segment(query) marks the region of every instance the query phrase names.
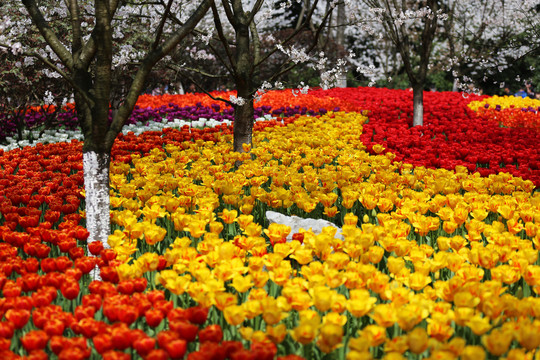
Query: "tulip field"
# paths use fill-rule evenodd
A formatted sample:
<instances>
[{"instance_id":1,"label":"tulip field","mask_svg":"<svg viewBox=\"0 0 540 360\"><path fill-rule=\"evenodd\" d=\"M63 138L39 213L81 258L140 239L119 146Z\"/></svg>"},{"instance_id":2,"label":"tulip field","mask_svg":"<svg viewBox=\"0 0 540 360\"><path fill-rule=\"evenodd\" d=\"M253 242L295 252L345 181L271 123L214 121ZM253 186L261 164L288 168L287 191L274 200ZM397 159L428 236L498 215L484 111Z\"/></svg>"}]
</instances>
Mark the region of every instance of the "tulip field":
<instances>
[{"instance_id":1,"label":"tulip field","mask_svg":"<svg viewBox=\"0 0 540 360\"><path fill-rule=\"evenodd\" d=\"M240 154L232 151L232 109L202 94L141 96L130 122L144 124L167 121L172 125L161 130L120 134L114 145L110 170L111 222L110 248L86 241L81 140L35 145L0 153L0 359L186 359L190 360L409 359L540 359L540 190L540 101L509 97L489 97L446 92L424 93L424 126L412 128L412 91L375 88L344 88L312 91L300 96L290 90L267 92L257 104L253 144ZM336 228L326 228L318 235L307 229L291 235L289 226L269 223L264 214L269 210L301 217L327 220L341 228L343 239L336 237ZM215 127L185 125L203 118L218 121ZM98 265L102 280L92 280L90 272ZM27 116L39 122L38 112Z\"/></svg>"}]
</instances>

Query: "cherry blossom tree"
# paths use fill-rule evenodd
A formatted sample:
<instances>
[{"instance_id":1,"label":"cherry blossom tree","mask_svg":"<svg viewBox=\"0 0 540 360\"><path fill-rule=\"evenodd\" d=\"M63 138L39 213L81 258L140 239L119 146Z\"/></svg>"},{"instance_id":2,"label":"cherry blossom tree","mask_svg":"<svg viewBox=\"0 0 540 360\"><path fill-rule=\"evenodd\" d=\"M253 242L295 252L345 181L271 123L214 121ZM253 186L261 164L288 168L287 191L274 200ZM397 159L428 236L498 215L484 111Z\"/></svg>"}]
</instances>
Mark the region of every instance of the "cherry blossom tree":
<instances>
[{"instance_id":1,"label":"cherry blossom tree","mask_svg":"<svg viewBox=\"0 0 540 360\"><path fill-rule=\"evenodd\" d=\"M0 43L14 54L19 54L23 58L35 57L48 66L51 76L64 78L73 90L79 124L84 136L83 155L84 177L86 196L86 224L90 234L88 241L102 241L106 247L110 231L109 218L110 205L109 192L109 176L110 154L114 141L131 113L150 73L157 62L169 54L197 25L209 9L213 1L184 2L168 0L165 8L157 3L135 0L128 3L118 0L69 0L62 2L39 0L8 0L3 6L3 20L8 23L0 34ZM123 71L128 63L136 63L132 78L124 79L121 85L125 90L120 98L114 87L122 76ZM148 37L148 31L142 33L133 32L130 28L133 24L145 24L156 31ZM38 30L41 40L37 46L32 47L28 38L34 29ZM173 23L167 20L173 10L180 23ZM20 24L14 22L17 12L19 19L27 19ZM135 41L129 37L137 37Z\"/></svg>"},{"instance_id":2,"label":"cherry blossom tree","mask_svg":"<svg viewBox=\"0 0 540 360\"><path fill-rule=\"evenodd\" d=\"M397 51L399 55L413 91L413 126L423 125L423 92L427 77L434 40L438 29L438 21L441 16L438 0L430 0L414 1L406 0L402 1L388 0L363 0L363 4L369 6L368 17L364 17L364 22L369 22L368 31L374 34L379 34L381 38L386 37ZM369 76L373 76L372 68L358 69ZM376 31L378 27L382 32Z\"/></svg>"},{"instance_id":3,"label":"cherry blossom tree","mask_svg":"<svg viewBox=\"0 0 540 360\"><path fill-rule=\"evenodd\" d=\"M441 47L446 51L440 51L434 58L434 62L438 62L451 72L454 80L454 90L471 91L478 92L477 83L486 82L496 74L510 67L519 59L530 55L539 54L540 44L539 38L540 32L540 2L536 0L493 0L489 1L477 0L448 0L441 2L441 9L446 15L442 22L443 26L439 41ZM504 82L499 85L505 87Z\"/></svg>"},{"instance_id":4,"label":"cherry blossom tree","mask_svg":"<svg viewBox=\"0 0 540 360\"><path fill-rule=\"evenodd\" d=\"M351 62L357 66L357 71L373 81L391 81L392 76L404 71L408 78L413 91L413 126L423 125L423 99L422 93L426 85L427 76L434 71L447 71L454 80L456 90L468 92L479 92L478 82L486 82L497 73L510 67L518 59L538 53L539 15L539 0L434 0L412 1L376 0L348 1L349 25L346 32L351 40L348 46L359 56Z\"/></svg>"},{"instance_id":5,"label":"cherry blossom tree","mask_svg":"<svg viewBox=\"0 0 540 360\"><path fill-rule=\"evenodd\" d=\"M233 106L235 115L234 128L234 151L244 152L243 144L251 144L254 119L254 99L269 89L282 87L276 81L279 77L295 68L299 64L313 62L318 69L322 70L326 58L324 53L317 52L323 31L328 24L331 15L338 2L323 2L316 0L305 3L295 25L285 18L285 9L294 4L290 1L262 0L221 0L212 5L212 16L206 20L211 21L214 29L200 34L198 46L197 56L209 56L220 64L224 71L223 76L230 78L234 84L238 95L222 100ZM305 47L293 46L294 40L306 34L309 33L310 41ZM202 68L187 70L210 76L217 75L206 73ZM323 80L328 81L330 76L338 72L326 73L322 71ZM190 82L197 83L185 70L184 74ZM275 28L283 28L285 23L289 31L278 32ZM210 92L199 84L199 91ZM307 91L307 87L300 85L301 91ZM277 38L277 34L284 37Z\"/></svg>"}]
</instances>

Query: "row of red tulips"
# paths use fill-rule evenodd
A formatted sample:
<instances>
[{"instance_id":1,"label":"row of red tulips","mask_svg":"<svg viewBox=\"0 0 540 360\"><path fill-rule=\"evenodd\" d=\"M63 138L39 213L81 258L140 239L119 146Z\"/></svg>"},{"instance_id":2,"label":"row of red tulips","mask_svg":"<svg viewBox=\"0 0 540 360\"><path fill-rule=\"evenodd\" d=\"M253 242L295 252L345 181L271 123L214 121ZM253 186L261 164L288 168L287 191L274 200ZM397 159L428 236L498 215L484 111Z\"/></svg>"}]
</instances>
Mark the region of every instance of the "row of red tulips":
<instances>
[{"instance_id":1,"label":"row of red tulips","mask_svg":"<svg viewBox=\"0 0 540 360\"><path fill-rule=\"evenodd\" d=\"M483 176L504 172L533 181L537 187L540 183L540 132L518 127L499 127L493 122L487 121L467 107L468 102L486 97L472 95L464 98L461 93L445 92L425 92L424 97L424 127L412 127L412 92L407 90L392 90L381 88L349 88L337 89L311 91L311 94L323 97L336 97L369 111L369 122L365 125L361 139L372 154L374 144L381 144L388 151L396 154L395 160L426 167L452 169L459 165L465 166L471 173L477 171Z\"/></svg>"}]
</instances>

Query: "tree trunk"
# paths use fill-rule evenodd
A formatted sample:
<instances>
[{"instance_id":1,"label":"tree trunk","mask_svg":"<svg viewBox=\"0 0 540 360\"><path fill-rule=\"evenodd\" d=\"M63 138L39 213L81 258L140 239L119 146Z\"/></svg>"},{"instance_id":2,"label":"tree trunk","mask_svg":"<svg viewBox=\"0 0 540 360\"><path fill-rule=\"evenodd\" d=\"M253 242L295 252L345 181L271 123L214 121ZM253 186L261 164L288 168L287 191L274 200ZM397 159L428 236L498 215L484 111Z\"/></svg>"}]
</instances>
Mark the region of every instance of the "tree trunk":
<instances>
[{"instance_id":1,"label":"tree trunk","mask_svg":"<svg viewBox=\"0 0 540 360\"><path fill-rule=\"evenodd\" d=\"M110 157L109 153L98 153L94 151L88 151L83 153L83 163L84 181L86 197L85 201L86 207L86 227L90 234L87 242L102 241L104 248L109 248L108 241L108 237L110 233L110 206L109 183L109 175ZM100 279L99 270L97 267L90 273L93 279Z\"/></svg>"},{"instance_id":2,"label":"tree trunk","mask_svg":"<svg viewBox=\"0 0 540 360\"><path fill-rule=\"evenodd\" d=\"M413 126L423 126L423 88L422 84L417 84L413 86Z\"/></svg>"},{"instance_id":3,"label":"tree trunk","mask_svg":"<svg viewBox=\"0 0 540 360\"><path fill-rule=\"evenodd\" d=\"M251 144L254 121L253 86L254 66L254 60L250 51L250 35L249 24L246 19L248 17L244 14L238 12L237 17L237 23L235 27L236 35L236 71L235 80L238 98L243 100L243 105L235 105L234 139L233 148L235 152L244 152L242 144Z\"/></svg>"},{"instance_id":4,"label":"tree trunk","mask_svg":"<svg viewBox=\"0 0 540 360\"><path fill-rule=\"evenodd\" d=\"M345 33L346 11L344 2L340 2L338 5L336 23L337 27L336 32L336 43L345 49ZM340 73L337 78L336 87L344 88L347 87L347 78L346 73Z\"/></svg>"},{"instance_id":5,"label":"tree trunk","mask_svg":"<svg viewBox=\"0 0 540 360\"><path fill-rule=\"evenodd\" d=\"M252 135L254 123L254 107L253 98L250 96L248 91L242 91L238 88L238 96L243 98L246 102L242 105L236 105L234 113L235 118L234 125L234 141L233 148L235 152L244 152L242 144L252 144Z\"/></svg>"}]
</instances>

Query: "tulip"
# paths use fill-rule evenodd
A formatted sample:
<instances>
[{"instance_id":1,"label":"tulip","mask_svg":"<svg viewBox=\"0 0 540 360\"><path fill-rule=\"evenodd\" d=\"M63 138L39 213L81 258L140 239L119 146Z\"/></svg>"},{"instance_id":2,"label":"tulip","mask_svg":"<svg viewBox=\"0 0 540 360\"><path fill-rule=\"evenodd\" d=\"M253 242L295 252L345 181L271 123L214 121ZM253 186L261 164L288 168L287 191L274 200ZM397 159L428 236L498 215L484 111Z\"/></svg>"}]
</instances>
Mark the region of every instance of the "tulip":
<instances>
[{"instance_id":1,"label":"tulip","mask_svg":"<svg viewBox=\"0 0 540 360\"><path fill-rule=\"evenodd\" d=\"M44 349L47 344L49 339L47 334L42 330L33 330L24 335L21 339L21 343L27 352L31 352L31 351Z\"/></svg>"},{"instance_id":2,"label":"tulip","mask_svg":"<svg viewBox=\"0 0 540 360\"><path fill-rule=\"evenodd\" d=\"M165 345L165 349L170 357L173 359L182 359L187 349L187 345L185 340L181 339L177 339L169 342Z\"/></svg>"},{"instance_id":3,"label":"tulip","mask_svg":"<svg viewBox=\"0 0 540 360\"><path fill-rule=\"evenodd\" d=\"M30 311L23 309L10 309L5 313L5 317L11 324L16 329L22 329L27 323L30 318Z\"/></svg>"},{"instance_id":4,"label":"tulip","mask_svg":"<svg viewBox=\"0 0 540 360\"><path fill-rule=\"evenodd\" d=\"M199 329L197 325L188 322L184 320L175 320L169 322L170 329L178 334L179 337L187 342L191 342L195 340L197 336Z\"/></svg>"},{"instance_id":5,"label":"tulip","mask_svg":"<svg viewBox=\"0 0 540 360\"><path fill-rule=\"evenodd\" d=\"M189 321L194 324L201 325L205 323L207 319L208 313L208 308L201 307L199 306L195 306L197 307L192 307L188 309L187 310L187 314L186 314Z\"/></svg>"},{"instance_id":6,"label":"tulip","mask_svg":"<svg viewBox=\"0 0 540 360\"><path fill-rule=\"evenodd\" d=\"M103 354L108 351L113 349L114 347L112 339L110 335L108 334L98 334L92 338L93 344L96 350L99 354Z\"/></svg>"},{"instance_id":7,"label":"tulip","mask_svg":"<svg viewBox=\"0 0 540 360\"><path fill-rule=\"evenodd\" d=\"M223 337L223 333L221 327L218 325L210 325L205 328L199 331L198 335L199 337L199 341L200 343L209 342L221 343Z\"/></svg>"}]
</instances>

